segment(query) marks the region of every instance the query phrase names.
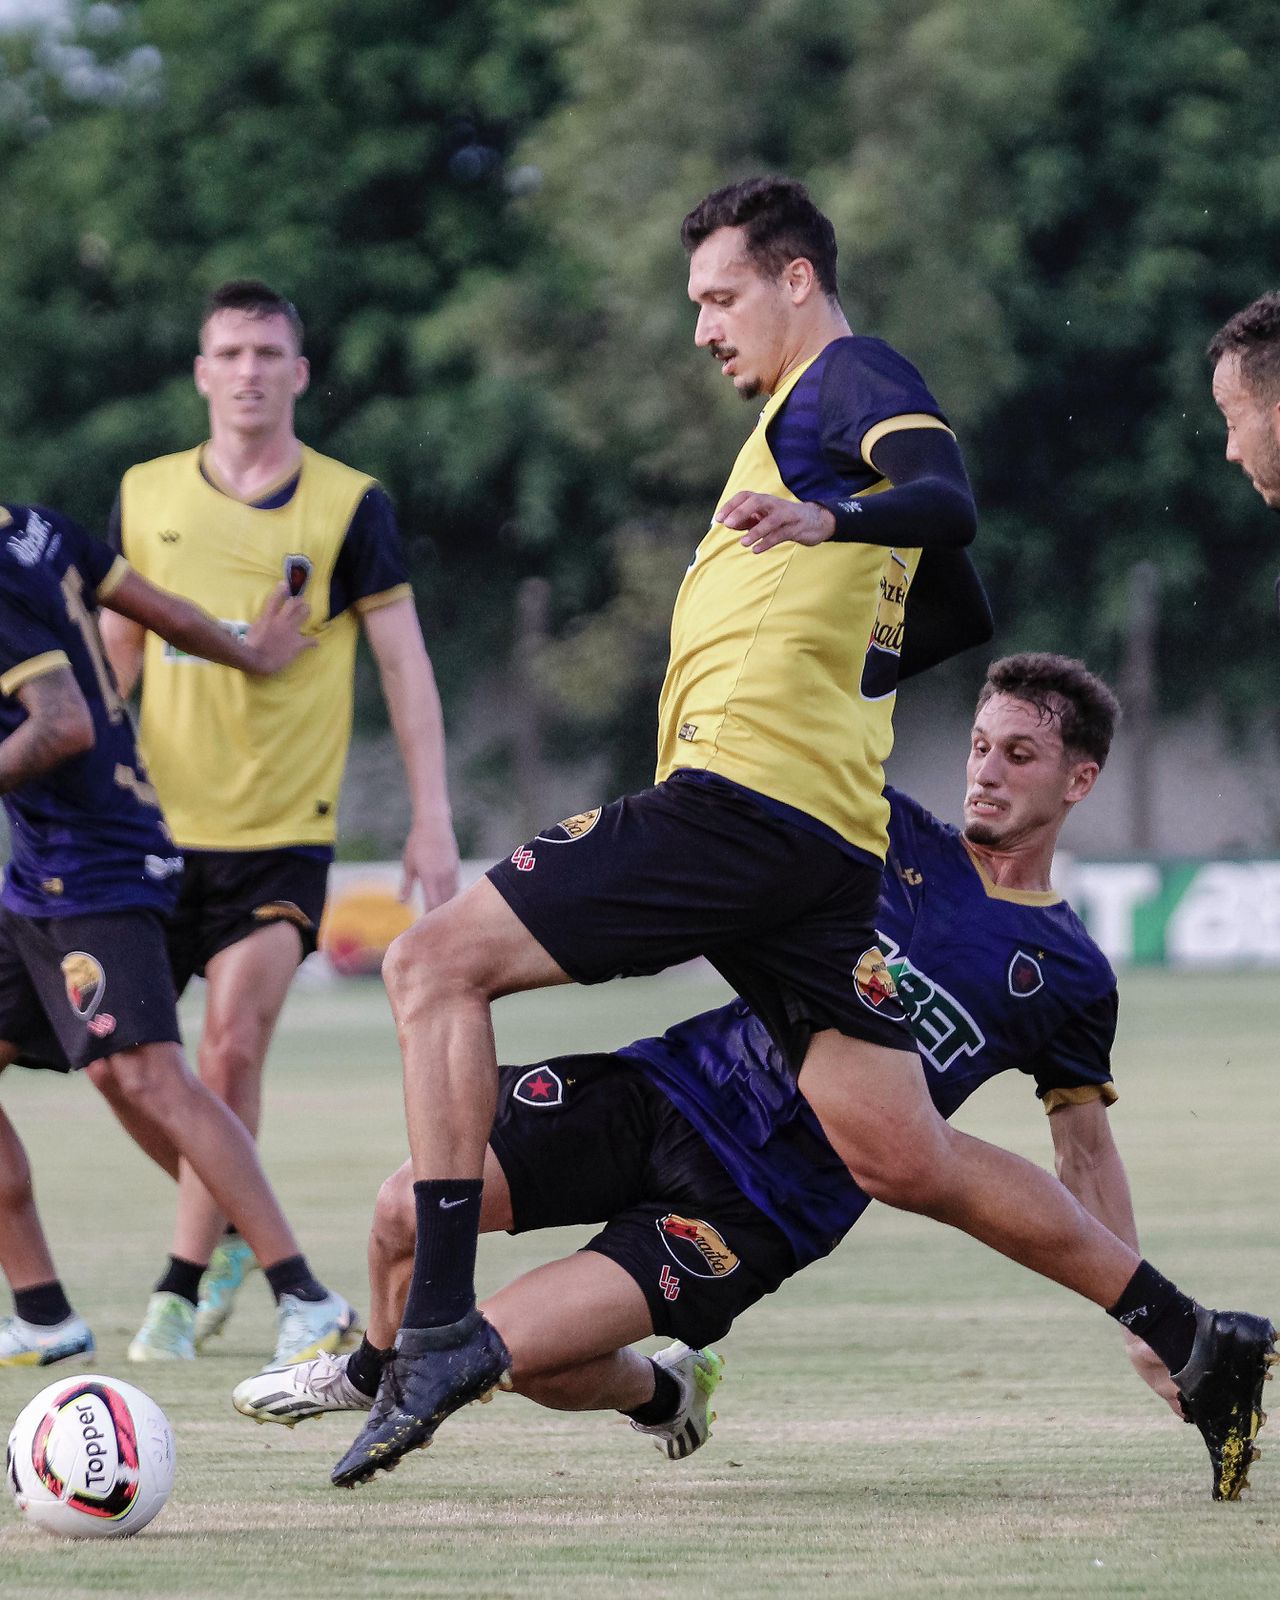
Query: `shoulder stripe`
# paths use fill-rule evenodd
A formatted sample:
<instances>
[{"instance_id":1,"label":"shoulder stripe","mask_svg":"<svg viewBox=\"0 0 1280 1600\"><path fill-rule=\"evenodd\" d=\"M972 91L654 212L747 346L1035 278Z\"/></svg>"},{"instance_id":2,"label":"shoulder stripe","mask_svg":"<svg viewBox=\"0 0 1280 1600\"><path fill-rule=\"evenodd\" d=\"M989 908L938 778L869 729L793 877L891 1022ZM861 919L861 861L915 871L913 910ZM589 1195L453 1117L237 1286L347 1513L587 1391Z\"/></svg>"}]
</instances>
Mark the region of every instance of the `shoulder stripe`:
<instances>
[{"instance_id":1,"label":"shoulder stripe","mask_svg":"<svg viewBox=\"0 0 1280 1600\"><path fill-rule=\"evenodd\" d=\"M404 582L384 591L363 597L353 603L353 608L359 616L413 596L411 584Z\"/></svg>"},{"instance_id":2,"label":"shoulder stripe","mask_svg":"<svg viewBox=\"0 0 1280 1600\"><path fill-rule=\"evenodd\" d=\"M927 413L909 413L882 420L867 431L860 444L860 453L864 461L873 466L872 453L877 443L890 433L914 429L938 429L954 436L953 430L937 417Z\"/></svg>"},{"instance_id":3,"label":"shoulder stripe","mask_svg":"<svg viewBox=\"0 0 1280 1600\"><path fill-rule=\"evenodd\" d=\"M112 595L132 570L128 562L121 555L117 557L96 590L96 599L100 602L104 601Z\"/></svg>"},{"instance_id":4,"label":"shoulder stripe","mask_svg":"<svg viewBox=\"0 0 1280 1600\"><path fill-rule=\"evenodd\" d=\"M0 677L0 693L11 698L18 689L30 681L54 671L70 667L70 661L63 650L52 650L36 656L16 665Z\"/></svg>"},{"instance_id":5,"label":"shoulder stripe","mask_svg":"<svg viewBox=\"0 0 1280 1600\"><path fill-rule=\"evenodd\" d=\"M1042 1102L1047 1115L1064 1106L1083 1104L1100 1098L1108 1107L1119 1099L1118 1092L1112 1082L1105 1082L1096 1084L1084 1084L1068 1087L1054 1087L1044 1095Z\"/></svg>"}]
</instances>

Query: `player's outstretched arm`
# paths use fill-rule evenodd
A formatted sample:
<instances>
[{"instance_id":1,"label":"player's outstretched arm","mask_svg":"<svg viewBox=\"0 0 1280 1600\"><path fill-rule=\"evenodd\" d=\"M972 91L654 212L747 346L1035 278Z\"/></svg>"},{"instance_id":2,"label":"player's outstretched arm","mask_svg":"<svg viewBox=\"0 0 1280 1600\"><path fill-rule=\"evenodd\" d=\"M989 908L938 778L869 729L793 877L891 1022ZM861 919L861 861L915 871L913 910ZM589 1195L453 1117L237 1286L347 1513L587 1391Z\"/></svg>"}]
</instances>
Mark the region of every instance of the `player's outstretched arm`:
<instances>
[{"instance_id":1,"label":"player's outstretched arm","mask_svg":"<svg viewBox=\"0 0 1280 1600\"><path fill-rule=\"evenodd\" d=\"M363 613L362 622L374 657L405 770L412 803L412 825L403 853L402 899L408 899L416 882L421 886L425 911L445 902L458 890L458 851L454 835L446 775L443 714L434 675L412 598L407 596Z\"/></svg>"},{"instance_id":2,"label":"player's outstretched arm","mask_svg":"<svg viewBox=\"0 0 1280 1600\"><path fill-rule=\"evenodd\" d=\"M288 666L301 652L315 646L301 631L310 613L305 601L290 596L286 584L279 584L242 640L196 604L156 586L131 569L101 603L136 627L137 652L140 663L142 634L149 629L180 649L253 676L270 676ZM122 691L128 694L137 678L137 668L129 669L133 635L112 629L106 634L108 651ZM121 645L123 672L119 671L115 644Z\"/></svg>"},{"instance_id":3,"label":"player's outstretched arm","mask_svg":"<svg viewBox=\"0 0 1280 1600\"><path fill-rule=\"evenodd\" d=\"M1100 1097L1077 1104L1060 1105L1049 1114L1058 1178L1093 1216L1134 1249L1140 1249L1127 1174L1112 1134L1105 1104ZM1166 1367L1143 1341L1126 1332L1127 1353L1137 1373L1170 1407L1180 1419L1183 1415L1175 1386Z\"/></svg>"},{"instance_id":4,"label":"player's outstretched arm","mask_svg":"<svg viewBox=\"0 0 1280 1600\"><path fill-rule=\"evenodd\" d=\"M42 776L63 762L90 749L94 743L94 728L89 708L69 666L57 666L32 678L16 689L15 695L27 713L26 719L0 743L0 794L12 791L26 781Z\"/></svg>"}]
</instances>

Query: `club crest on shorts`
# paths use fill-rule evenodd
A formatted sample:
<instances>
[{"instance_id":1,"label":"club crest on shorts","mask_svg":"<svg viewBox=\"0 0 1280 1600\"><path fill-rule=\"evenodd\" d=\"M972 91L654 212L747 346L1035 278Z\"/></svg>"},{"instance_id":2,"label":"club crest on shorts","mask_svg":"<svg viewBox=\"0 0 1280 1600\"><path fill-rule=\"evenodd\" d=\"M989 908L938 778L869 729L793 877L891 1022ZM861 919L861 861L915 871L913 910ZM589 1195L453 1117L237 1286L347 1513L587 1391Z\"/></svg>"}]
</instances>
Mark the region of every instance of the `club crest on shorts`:
<instances>
[{"instance_id":1,"label":"club crest on shorts","mask_svg":"<svg viewBox=\"0 0 1280 1600\"><path fill-rule=\"evenodd\" d=\"M883 953L877 945L867 949L859 959L853 971L855 986L860 1000L872 1011L891 1019L905 1016L895 983Z\"/></svg>"},{"instance_id":2,"label":"club crest on shorts","mask_svg":"<svg viewBox=\"0 0 1280 1600\"><path fill-rule=\"evenodd\" d=\"M105 973L97 959L87 952L71 951L63 958L60 965L69 1004L77 1017L86 1022L94 1015L102 999L105 989Z\"/></svg>"},{"instance_id":3,"label":"club crest on shorts","mask_svg":"<svg viewBox=\"0 0 1280 1600\"><path fill-rule=\"evenodd\" d=\"M525 1072L513 1087L512 1098L523 1104L535 1107L558 1106L563 1103L564 1085L558 1074L545 1064Z\"/></svg>"},{"instance_id":4,"label":"club crest on shorts","mask_svg":"<svg viewBox=\"0 0 1280 1600\"><path fill-rule=\"evenodd\" d=\"M283 559L283 575L292 598L301 596L305 590L313 570L313 564L310 558L302 554L287 554Z\"/></svg>"},{"instance_id":5,"label":"club crest on shorts","mask_svg":"<svg viewBox=\"0 0 1280 1600\"><path fill-rule=\"evenodd\" d=\"M1038 960L1019 948L1012 956L1008 970L1008 985L1011 995L1018 997L1030 997L1044 987L1044 978Z\"/></svg>"},{"instance_id":6,"label":"club crest on shorts","mask_svg":"<svg viewBox=\"0 0 1280 1600\"><path fill-rule=\"evenodd\" d=\"M703 1278L722 1278L734 1272L740 1264L739 1259L716 1229L703 1220L684 1217L674 1213L668 1213L656 1219L655 1223L666 1249L676 1263L686 1271Z\"/></svg>"},{"instance_id":7,"label":"club crest on shorts","mask_svg":"<svg viewBox=\"0 0 1280 1600\"><path fill-rule=\"evenodd\" d=\"M552 843L575 842L593 830L602 815L602 807L596 807L590 810L570 816L537 837L541 842Z\"/></svg>"}]
</instances>

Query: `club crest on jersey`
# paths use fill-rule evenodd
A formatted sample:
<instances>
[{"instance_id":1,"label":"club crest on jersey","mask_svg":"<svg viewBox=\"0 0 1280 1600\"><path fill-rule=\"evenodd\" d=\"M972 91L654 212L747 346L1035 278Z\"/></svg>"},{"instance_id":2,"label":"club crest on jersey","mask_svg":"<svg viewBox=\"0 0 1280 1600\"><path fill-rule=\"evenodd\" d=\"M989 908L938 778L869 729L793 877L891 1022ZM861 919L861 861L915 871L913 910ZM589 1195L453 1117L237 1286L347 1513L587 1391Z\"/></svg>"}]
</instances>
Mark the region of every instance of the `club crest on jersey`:
<instances>
[{"instance_id":1,"label":"club crest on jersey","mask_svg":"<svg viewBox=\"0 0 1280 1600\"><path fill-rule=\"evenodd\" d=\"M668 1213L654 1220L666 1249L676 1263L686 1271L704 1278L722 1278L734 1272L739 1266L739 1259L718 1231L704 1220L687 1218L674 1213Z\"/></svg>"},{"instance_id":2,"label":"club crest on jersey","mask_svg":"<svg viewBox=\"0 0 1280 1600\"><path fill-rule=\"evenodd\" d=\"M1015 997L1030 997L1044 988L1044 978L1038 960L1019 948L1011 959L1007 973L1009 992Z\"/></svg>"},{"instance_id":3,"label":"club crest on jersey","mask_svg":"<svg viewBox=\"0 0 1280 1600\"><path fill-rule=\"evenodd\" d=\"M69 1004L77 1017L86 1022L93 1016L101 1002L105 989L105 973L97 959L85 951L71 951L60 962Z\"/></svg>"},{"instance_id":4,"label":"club crest on jersey","mask_svg":"<svg viewBox=\"0 0 1280 1600\"><path fill-rule=\"evenodd\" d=\"M867 1008L890 1019L905 1018L905 1013L898 995L897 989L883 952L878 946L871 946L863 953L852 973L859 998Z\"/></svg>"},{"instance_id":5,"label":"club crest on jersey","mask_svg":"<svg viewBox=\"0 0 1280 1600\"><path fill-rule=\"evenodd\" d=\"M283 561L283 574L291 596L296 597L301 596L304 592L313 570L313 564L310 558L302 554L287 554Z\"/></svg>"},{"instance_id":6,"label":"club crest on jersey","mask_svg":"<svg viewBox=\"0 0 1280 1600\"><path fill-rule=\"evenodd\" d=\"M525 1072L513 1087L512 1098L522 1104L534 1107L558 1106L563 1104L564 1086L559 1075L545 1064Z\"/></svg>"},{"instance_id":7,"label":"club crest on jersey","mask_svg":"<svg viewBox=\"0 0 1280 1600\"><path fill-rule=\"evenodd\" d=\"M575 842L590 833L596 826L602 813L602 807L596 807L587 811L570 816L537 837L539 841L549 843Z\"/></svg>"}]
</instances>

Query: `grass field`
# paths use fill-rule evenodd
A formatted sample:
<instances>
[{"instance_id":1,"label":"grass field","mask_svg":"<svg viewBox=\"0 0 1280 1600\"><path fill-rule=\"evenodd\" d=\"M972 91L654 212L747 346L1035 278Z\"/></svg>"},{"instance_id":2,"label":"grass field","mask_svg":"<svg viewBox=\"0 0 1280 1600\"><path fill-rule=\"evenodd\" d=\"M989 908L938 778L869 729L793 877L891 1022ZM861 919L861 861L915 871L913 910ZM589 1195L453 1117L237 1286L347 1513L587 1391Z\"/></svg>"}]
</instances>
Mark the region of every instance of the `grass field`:
<instances>
[{"instance_id":1,"label":"grass field","mask_svg":"<svg viewBox=\"0 0 1280 1600\"><path fill-rule=\"evenodd\" d=\"M272 1308L259 1278L215 1352L185 1370L136 1369L174 1422L179 1448L178 1482L169 1508L138 1539L73 1546L43 1538L0 1507L0 1595L215 1597L378 1596L609 1597L818 1595L924 1600L939 1596L1188 1596L1280 1593L1280 1463L1263 1460L1243 1504L1213 1505L1203 1447L1130 1375L1115 1328L1098 1312L936 1225L873 1208L839 1252L748 1315L723 1348L729 1364L714 1440L688 1463L672 1465L612 1416L553 1414L510 1396L450 1420L431 1450L353 1495L330 1489L327 1471L356 1430L351 1418L322 1418L293 1432L251 1424L231 1411L228 1392L272 1347ZM1276 1155L1276 978L1139 975L1126 980L1114 1125L1130 1168L1146 1251L1204 1300L1280 1311L1275 1232L1280 1173ZM371 985L294 996L272 1061L264 1146L273 1175L320 1274L361 1301L366 1223L377 1181L404 1156L398 1058L382 992ZM10 1070L0 1090L32 1153L43 1210L70 1292L99 1335L98 1369L133 1378L123 1353L166 1249L170 1189L118 1135L89 1083ZM718 1000L715 981L684 976L506 1001L498 1009L500 1047L509 1061L616 1044ZM984 1090L964 1113L965 1126L1047 1162L1048 1132L1027 1080L1011 1079ZM482 1243L482 1288L576 1244L576 1233ZM0 1372L0 1419L9 1419L57 1370Z\"/></svg>"}]
</instances>

